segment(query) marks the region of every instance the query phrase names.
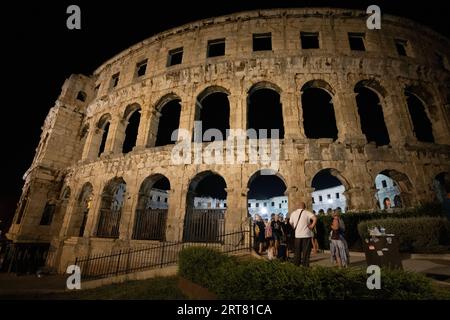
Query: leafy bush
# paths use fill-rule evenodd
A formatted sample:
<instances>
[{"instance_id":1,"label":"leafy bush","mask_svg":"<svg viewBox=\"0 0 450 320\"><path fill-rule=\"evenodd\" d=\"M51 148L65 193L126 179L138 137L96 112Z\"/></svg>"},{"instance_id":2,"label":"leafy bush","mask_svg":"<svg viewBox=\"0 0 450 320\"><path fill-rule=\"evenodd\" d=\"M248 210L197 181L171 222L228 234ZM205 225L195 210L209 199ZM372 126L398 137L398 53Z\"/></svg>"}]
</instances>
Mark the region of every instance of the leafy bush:
<instances>
[{"instance_id":1,"label":"leafy bush","mask_svg":"<svg viewBox=\"0 0 450 320\"><path fill-rule=\"evenodd\" d=\"M450 241L450 223L445 218L433 217L415 217L411 218L392 218L366 221L362 222L358 225L358 231L362 239L368 237L368 229L375 226L382 226L386 229L386 233L391 233L399 237L401 251L412 252L435 252L441 250L443 246L448 245Z\"/></svg>"},{"instance_id":2,"label":"leafy bush","mask_svg":"<svg viewBox=\"0 0 450 320\"><path fill-rule=\"evenodd\" d=\"M287 262L259 260L255 259L241 261L207 248L189 248L181 252L182 258L179 267L180 275L207 288L216 294L219 299L284 300L293 300L297 299L308 300L353 299L434 299L434 293L430 280L423 275L397 270L381 270L381 290L369 290L366 285L367 277L365 270L352 268L342 269L322 267L299 267Z\"/></svg>"},{"instance_id":3,"label":"leafy bush","mask_svg":"<svg viewBox=\"0 0 450 320\"><path fill-rule=\"evenodd\" d=\"M362 250L361 239L357 227L360 222L371 220L389 218L395 218L418 217L424 216L443 217L444 215L442 208L439 204L432 203L416 208L390 212L386 211L374 212L366 212L362 213L352 212L344 213L341 215L346 227L345 237L348 243L349 247L353 249ZM318 234L318 240L320 248L325 249L329 249L329 241L328 239L332 218L331 216L320 215L318 218L317 228Z\"/></svg>"},{"instance_id":4,"label":"leafy bush","mask_svg":"<svg viewBox=\"0 0 450 320\"><path fill-rule=\"evenodd\" d=\"M196 247L191 247L181 250L179 258L179 275L196 283L206 285L210 279L214 277L217 269L232 265L232 259L216 250L208 248Z\"/></svg>"}]
</instances>

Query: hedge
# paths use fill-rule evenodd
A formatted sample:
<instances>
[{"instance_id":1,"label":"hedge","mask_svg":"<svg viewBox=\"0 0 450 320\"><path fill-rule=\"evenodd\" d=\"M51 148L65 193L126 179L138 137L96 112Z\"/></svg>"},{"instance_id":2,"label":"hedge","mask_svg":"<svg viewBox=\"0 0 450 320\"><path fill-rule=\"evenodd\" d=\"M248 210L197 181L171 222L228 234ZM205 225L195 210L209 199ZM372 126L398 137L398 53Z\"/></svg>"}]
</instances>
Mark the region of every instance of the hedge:
<instances>
[{"instance_id":1,"label":"hedge","mask_svg":"<svg viewBox=\"0 0 450 320\"><path fill-rule=\"evenodd\" d=\"M386 233L391 233L399 237L400 245L400 251L409 252L432 252L443 251L450 242L450 223L446 218L432 217L415 217L411 218L393 218L365 221L358 224L358 232L362 239L369 237L368 229L375 226L382 226L386 229Z\"/></svg>"},{"instance_id":2,"label":"hedge","mask_svg":"<svg viewBox=\"0 0 450 320\"><path fill-rule=\"evenodd\" d=\"M386 211L357 213L355 212L343 213L341 216L344 221L346 228L345 237L350 248L354 250L362 250L361 239L357 227L360 222L371 220L375 220L387 218L398 218L415 217L428 216L443 217L445 216L440 205L432 203L417 208L391 212ZM317 226L319 247L323 249L329 249L329 235L332 218L331 216L319 215Z\"/></svg>"},{"instance_id":3,"label":"hedge","mask_svg":"<svg viewBox=\"0 0 450 320\"><path fill-rule=\"evenodd\" d=\"M352 268L343 269L322 267L298 267L288 262L272 261L254 259L240 260L234 257L230 257L212 249L201 247L192 247L183 250L180 254L179 269L179 275L209 289L217 295L219 299L282 300L294 300L298 299L307 300L376 299L433 299L435 294L430 280L420 274L396 270L381 270L381 290L369 290L366 285L367 277L365 270Z\"/></svg>"}]
</instances>

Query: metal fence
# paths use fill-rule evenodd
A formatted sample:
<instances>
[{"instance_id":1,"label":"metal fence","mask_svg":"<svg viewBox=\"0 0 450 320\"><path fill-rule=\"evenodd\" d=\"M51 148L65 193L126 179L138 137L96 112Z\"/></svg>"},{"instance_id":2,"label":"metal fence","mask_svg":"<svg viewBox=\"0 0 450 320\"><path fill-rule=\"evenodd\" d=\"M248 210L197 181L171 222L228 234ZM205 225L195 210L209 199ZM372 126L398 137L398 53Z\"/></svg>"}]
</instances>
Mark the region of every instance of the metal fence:
<instances>
[{"instance_id":1,"label":"metal fence","mask_svg":"<svg viewBox=\"0 0 450 320\"><path fill-rule=\"evenodd\" d=\"M6 242L0 251L0 272L14 272L18 274L34 274L40 267L44 266L48 253L50 245L49 243L18 243Z\"/></svg>"},{"instance_id":2,"label":"metal fence","mask_svg":"<svg viewBox=\"0 0 450 320\"><path fill-rule=\"evenodd\" d=\"M221 252L230 254L244 252L250 252L252 248L251 229L250 229L220 235L212 242L197 243L193 242L164 242L143 248L131 248L108 254L100 254L77 258L74 264L80 267L82 279L87 280L103 278L140 271L164 267L177 264L179 260L179 254L182 249L192 246L197 246L215 248Z\"/></svg>"},{"instance_id":3,"label":"metal fence","mask_svg":"<svg viewBox=\"0 0 450 320\"><path fill-rule=\"evenodd\" d=\"M167 216L168 209L140 209L136 211L136 218L133 233L133 239L142 240L158 240L163 241L165 237Z\"/></svg>"},{"instance_id":4,"label":"metal fence","mask_svg":"<svg viewBox=\"0 0 450 320\"><path fill-rule=\"evenodd\" d=\"M100 217L98 225L97 234L98 237L109 238L119 238L119 229L121 213L121 210L101 209L100 212Z\"/></svg>"},{"instance_id":5,"label":"metal fence","mask_svg":"<svg viewBox=\"0 0 450 320\"><path fill-rule=\"evenodd\" d=\"M190 242L216 242L225 232L225 209L189 209L186 213L184 223L183 241Z\"/></svg>"}]
</instances>

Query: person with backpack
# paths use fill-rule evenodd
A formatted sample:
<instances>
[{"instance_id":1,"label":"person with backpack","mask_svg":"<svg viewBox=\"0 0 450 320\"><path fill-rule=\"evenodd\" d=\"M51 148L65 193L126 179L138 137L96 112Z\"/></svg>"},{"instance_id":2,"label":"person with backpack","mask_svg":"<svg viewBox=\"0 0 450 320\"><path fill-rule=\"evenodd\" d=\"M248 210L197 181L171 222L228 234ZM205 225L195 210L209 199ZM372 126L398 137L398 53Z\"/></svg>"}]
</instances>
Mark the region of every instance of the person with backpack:
<instances>
[{"instance_id":1,"label":"person with backpack","mask_svg":"<svg viewBox=\"0 0 450 320\"><path fill-rule=\"evenodd\" d=\"M317 221L317 217L311 211L305 210L306 206L305 202L301 202L298 209L291 213L289 221L294 230L294 264L298 266L301 265L307 267L309 266L309 262L312 244L312 239L313 235L312 230L316 225Z\"/></svg>"}]
</instances>

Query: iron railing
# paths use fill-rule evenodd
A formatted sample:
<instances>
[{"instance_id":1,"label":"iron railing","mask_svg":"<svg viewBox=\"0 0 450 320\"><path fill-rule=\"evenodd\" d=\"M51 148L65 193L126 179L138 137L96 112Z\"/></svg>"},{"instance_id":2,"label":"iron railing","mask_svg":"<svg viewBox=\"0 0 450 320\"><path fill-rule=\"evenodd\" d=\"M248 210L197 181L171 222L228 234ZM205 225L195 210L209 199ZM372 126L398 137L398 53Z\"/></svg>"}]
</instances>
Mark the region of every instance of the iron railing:
<instances>
[{"instance_id":1,"label":"iron railing","mask_svg":"<svg viewBox=\"0 0 450 320\"><path fill-rule=\"evenodd\" d=\"M148 270L178 264L179 254L184 247L197 246L215 248L221 252L229 254L234 254L242 252L250 252L252 249L251 229L250 229L220 235L214 242L195 243L191 242L164 242L146 247L142 248L130 248L109 254L100 254L77 258L74 264L80 267L82 279L87 280L97 279L126 274L134 272Z\"/></svg>"},{"instance_id":2,"label":"iron railing","mask_svg":"<svg viewBox=\"0 0 450 320\"><path fill-rule=\"evenodd\" d=\"M119 229L121 213L121 210L101 209L100 212L100 217L98 225L97 234L98 237L109 238L119 238Z\"/></svg>"},{"instance_id":3,"label":"iron railing","mask_svg":"<svg viewBox=\"0 0 450 320\"><path fill-rule=\"evenodd\" d=\"M183 240L187 242L211 242L218 241L223 234L225 234L225 209L189 209L186 213L184 221L184 227Z\"/></svg>"},{"instance_id":4,"label":"iron railing","mask_svg":"<svg viewBox=\"0 0 450 320\"><path fill-rule=\"evenodd\" d=\"M19 274L26 274L24 273L33 274L41 267L45 265L50 245L49 243L16 243L8 242L0 254L0 271L5 272L15 272Z\"/></svg>"},{"instance_id":5,"label":"iron railing","mask_svg":"<svg viewBox=\"0 0 450 320\"><path fill-rule=\"evenodd\" d=\"M168 209L137 209L136 212L136 218L134 226L133 235L132 239L143 240L158 240L163 241L165 237L167 216Z\"/></svg>"}]
</instances>

